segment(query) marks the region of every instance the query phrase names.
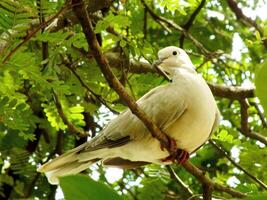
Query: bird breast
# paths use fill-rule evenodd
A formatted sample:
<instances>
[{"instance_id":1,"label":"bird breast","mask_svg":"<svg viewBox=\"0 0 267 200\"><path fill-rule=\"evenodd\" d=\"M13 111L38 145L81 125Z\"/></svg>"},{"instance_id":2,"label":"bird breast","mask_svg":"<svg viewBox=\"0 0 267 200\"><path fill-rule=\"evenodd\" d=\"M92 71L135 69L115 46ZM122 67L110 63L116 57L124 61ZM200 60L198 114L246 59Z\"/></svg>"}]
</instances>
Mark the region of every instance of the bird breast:
<instances>
[{"instance_id":1,"label":"bird breast","mask_svg":"<svg viewBox=\"0 0 267 200\"><path fill-rule=\"evenodd\" d=\"M207 84L204 79L200 76L195 74L188 73L188 74L175 78L177 79L172 87L180 87L183 85L184 90L182 91L187 104L187 108L183 115L167 128L166 132L176 139L177 144L178 148L184 149L189 152L192 152L206 142L212 132L212 128L214 123L217 110L216 103L212 94Z\"/></svg>"}]
</instances>

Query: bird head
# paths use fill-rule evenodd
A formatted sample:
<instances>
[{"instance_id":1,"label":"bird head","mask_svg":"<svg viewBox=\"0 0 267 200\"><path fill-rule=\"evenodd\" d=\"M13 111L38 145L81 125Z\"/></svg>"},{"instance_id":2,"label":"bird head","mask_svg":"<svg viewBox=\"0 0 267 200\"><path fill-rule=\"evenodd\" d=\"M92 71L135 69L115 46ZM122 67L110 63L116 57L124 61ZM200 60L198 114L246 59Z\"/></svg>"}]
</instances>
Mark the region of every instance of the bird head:
<instances>
[{"instance_id":1,"label":"bird head","mask_svg":"<svg viewBox=\"0 0 267 200\"><path fill-rule=\"evenodd\" d=\"M194 67L189 57L186 52L182 49L174 46L170 46L162 49L158 52L158 56L159 60L155 61L153 64L153 65L159 72L161 74L166 78L170 80L170 77L168 76L173 76L173 73L174 75L176 69L181 68L183 68L191 70L193 69L194 71Z\"/></svg>"}]
</instances>

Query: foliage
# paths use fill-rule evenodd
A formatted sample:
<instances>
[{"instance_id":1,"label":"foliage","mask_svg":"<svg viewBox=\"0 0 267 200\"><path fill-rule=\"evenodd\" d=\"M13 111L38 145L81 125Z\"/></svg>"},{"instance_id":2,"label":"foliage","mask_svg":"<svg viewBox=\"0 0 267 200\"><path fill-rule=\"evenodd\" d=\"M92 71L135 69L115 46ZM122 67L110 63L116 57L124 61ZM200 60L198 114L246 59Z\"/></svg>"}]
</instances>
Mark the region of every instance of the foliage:
<instances>
[{"instance_id":1,"label":"foliage","mask_svg":"<svg viewBox=\"0 0 267 200\"><path fill-rule=\"evenodd\" d=\"M265 83L267 79L267 61L263 62L265 63L262 63L257 73L255 81L256 89L256 93L259 98L261 101L263 107L264 107L265 112L266 114L267 106L267 89Z\"/></svg>"},{"instance_id":2,"label":"foliage","mask_svg":"<svg viewBox=\"0 0 267 200\"><path fill-rule=\"evenodd\" d=\"M94 200L100 200L104 199L117 200L122 200L122 197L118 195L118 194L108 187L102 183L102 184L91 179L88 176L84 175L69 175L71 176L66 176L61 178L60 181L60 185L64 193L65 199L68 200L78 199L83 200L89 200L87 199Z\"/></svg>"},{"instance_id":3,"label":"foliage","mask_svg":"<svg viewBox=\"0 0 267 200\"><path fill-rule=\"evenodd\" d=\"M64 152L86 141L86 139L78 137L78 132L86 132L93 136L99 133L105 124L119 112L127 108L115 92L109 87L92 56L81 28L70 9L66 9L49 25L39 29L39 24L52 18L66 3L62 0L0 0L0 7L0 170L0 199L54 199L57 187L49 185L43 174L39 174L36 170L40 165L56 155ZM248 124L250 131L258 133L266 139L267 135L266 111L267 105L266 77L267 73L266 58L266 20L258 18L254 21L261 28L257 30L249 23L236 17L225 0L209 0L196 16L188 31L200 45L186 36L182 46L189 54L198 72L210 83L229 86L241 86L246 89L256 84L256 96L245 99L248 103ZM179 46L179 41L182 33L169 25L152 17L140 0L115 0L109 9L102 9L93 15L95 31L106 55L111 54L118 57L112 69L131 95L137 99L151 89L165 83L163 78L152 72L132 73L134 63L152 62L156 59L158 49L171 45ZM213 136L213 140L240 165L262 181L267 183L266 145L246 133L242 130L240 99L224 98L217 95L216 99L222 115L221 126ZM174 180L164 166L149 165L133 170L125 170L111 181L107 178L110 173L97 164L84 172L109 186L126 199L186 199L189 195L184 193L183 187ZM191 156L191 161L205 171L208 176L217 183L233 187L237 190L248 194L247 199L266 199L266 194L261 186L232 164L210 144L208 143ZM183 28L202 1L199 0L159 0L145 1L155 14L170 20ZM62 179L61 186L67 199L74 199L72 195L93 192L97 195L116 195L102 183L98 184L85 176L69 176ZM202 192L201 184L180 166L174 166L175 172L196 195ZM238 7L254 10L262 5L262 0L239 1ZM228 199L233 198L228 194L215 191L213 195ZM87 4L98 1L86 1ZM37 29L37 34L30 35ZM88 10L94 6L88 5Z\"/></svg>"}]
</instances>

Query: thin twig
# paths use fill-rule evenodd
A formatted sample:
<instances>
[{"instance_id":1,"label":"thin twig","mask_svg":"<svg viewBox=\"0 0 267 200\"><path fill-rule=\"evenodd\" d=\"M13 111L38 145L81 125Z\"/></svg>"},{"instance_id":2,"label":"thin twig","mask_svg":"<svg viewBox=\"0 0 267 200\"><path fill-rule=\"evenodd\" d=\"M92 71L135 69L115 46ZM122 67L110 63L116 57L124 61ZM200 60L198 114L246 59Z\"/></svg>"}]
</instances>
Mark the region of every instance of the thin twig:
<instances>
[{"instance_id":1,"label":"thin twig","mask_svg":"<svg viewBox=\"0 0 267 200\"><path fill-rule=\"evenodd\" d=\"M175 172L173 168L169 165L166 166L166 167L168 171L169 172L172 179L180 186L183 191L184 192L185 192L188 197L193 196L193 192L192 191L189 187L189 186L185 184Z\"/></svg>"},{"instance_id":2,"label":"thin twig","mask_svg":"<svg viewBox=\"0 0 267 200\"><path fill-rule=\"evenodd\" d=\"M247 99L240 99L239 101L240 105L241 119L241 125L240 132L244 135L252 139L258 140L259 141L266 145L267 145L267 137L264 136L254 131L251 131L249 127L248 120L249 114L248 116L248 111L249 105Z\"/></svg>"},{"instance_id":3,"label":"thin twig","mask_svg":"<svg viewBox=\"0 0 267 200\"><path fill-rule=\"evenodd\" d=\"M214 52L212 53L205 48L202 43L201 43L195 38L190 34L187 32L180 26L171 20L168 19L158 15L149 7L145 1L146 0L141 0L142 3L154 20L160 24L162 24L158 22L163 22L170 27L173 28L178 31L181 32L192 41L195 46L199 48L202 53L207 57L210 58L215 56L216 54L216 52Z\"/></svg>"},{"instance_id":4,"label":"thin twig","mask_svg":"<svg viewBox=\"0 0 267 200\"><path fill-rule=\"evenodd\" d=\"M14 53L21 47L26 43L39 31L43 28L47 26L51 23L65 10L71 7L70 6L68 3L60 9L56 14L49 19L50 20L45 21L39 25L36 29L32 30L31 32L27 34L23 41L20 42L15 48L10 51L8 55L7 55L3 61L3 63L7 63Z\"/></svg>"},{"instance_id":5,"label":"thin twig","mask_svg":"<svg viewBox=\"0 0 267 200\"><path fill-rule=\"evenodd\" d=\"M238 3L236 1L232 0L227 0L228 5L231 10L233 11L236 16L236 18L242 22L244 22L242 23L251 27L254 27L259 33L261 37L263 37L265 36L262 27L259 26L256 21L253 20L249 17L244 14L241 8L238 7ZM263 43L265 47L266 49L267 47L267 39L263 39Z\"/></svg>"},{"instance_id":6,"label":"thin twig","mask_svg":"<svg viewBox=\"0 0 267 200\"><path fill-rule=\"evenodd\" d=\"M147 35L147 20L148 22L147 14L147 10L148 9L144 8L144 20L143 29L144 39L146 39Z\"/></svg>"},{"instance_id":7,"label":"thin twig","mask_svg":"<svg viewBox=\"0 0 267 200\"><path fill-rule=\"evenodd\" d=\"M187 161L183 166L187 171L198 179L202 184L211 185L213 186L214 190L221 192L224 192L229 194L233 197L241 198L246 196L246 194L242 193L231 188L214 182L209 178L207 176L206 177L204 172L192 164L190 163L192 162Z\"/></svg>"},{"instance_id":8,"label":"thin twig","mask_svg":"<svg viewBox=\"0 0 267 200\"><path fill-rule=\"evenodd\" d=\"M119 114L119 112L110 107L106 102L101 96L102 95L100 95L96 93L92 90L90 88L82 79L76 71L73 66L74 65L76 64L74 63L71 65L65 61L64 62L64 66L66 66L73 74L78 80L83 87L91 94L102 104L107 108L113 113L115 114Z\"/></svg>"},{"instance_id":9,"label":"thin twig","mask_svg":"<svg viewBox=\"0 0 267 200\"><path fill-rule=\"evenodd\" d=\"M87 133L78 129L75 125L70 122L64 112L58 96L54 90L53 91L53 95L55 104L59 115L64 123L65 124L66 124L71 133L73 133L78 136L81 137L87 137L88 135Z\"/></svg>"},{"instance_id":10,"label":"thin twig","mask_svg":"<svg viewBox=\"0 0 267 200\"><path fill-rule=\"evenodd\" d=\"M198 6L194 11L187 22L182 26L184 29L184 31L188 32L194 21L197 16L202 8L204 7L206 0L201 0L200 4ZM181 33L180 40L179 38L180 46L182 49L183 47L185 37L184 33Z\"/></svg>"},{"instance_id":11,"label":"thin twig","mask_svg":"<svg viewBox=\"0 0 267 200\"><path fill-rule=\"evenodd\" d=\"M254 102L249 102L251 106L252 105L253 105L257 111L258 114L262 122L263 127L267 128L267 121L264 115L264 114L260 108L258 103Z\"/></svg>"},{"instance_id":12,"label":"thin twig","mask_svg":"<svg viewBox=\"0 0 267 200\"><path fill-rule=\"evenodd\" d=\"M212 146L228 159L235 167L242 171L249 177L260 185L263 189L267 190L267 185L260 180L245 169L233 160L229 154L220 146L214 141L210 139L209 142Z\"/></svg>"}]
</instances>

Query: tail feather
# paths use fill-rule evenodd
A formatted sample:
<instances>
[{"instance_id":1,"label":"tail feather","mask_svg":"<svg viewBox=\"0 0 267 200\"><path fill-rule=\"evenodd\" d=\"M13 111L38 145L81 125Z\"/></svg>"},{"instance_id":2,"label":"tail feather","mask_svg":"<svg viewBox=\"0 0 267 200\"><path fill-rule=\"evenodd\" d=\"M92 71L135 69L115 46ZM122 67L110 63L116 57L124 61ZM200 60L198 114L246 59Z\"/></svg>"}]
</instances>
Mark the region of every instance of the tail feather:
<instances>
[{"instance_id":1,"label":"tail feather","mask_svg":"<svg viewBox=\"0 0 267 200\"><path fill-rule=\"evenodd\" d=\"M66 163L66 165L61 166L61 167L54 170L45 172L45 173L50 184L59 184L59 177L60 177L72 174L76 174L86 169L92 164L95 162L81 162L83 163L77 162L73 162L71 163Z\"/></svg>"},{"instance_id":2,"label":"tail feather","mask_svg":"<svg viewBox=\"0 0 267 200\"><path fill-rule=\"evenodd\" d=\"M62 176L72 174L76 174L86 169L91 165L99 160L101 160L101 155L99 159L99 154L96 150L95 152L90 154L90 158L88 156L86 161L81 161L79 158L79 152L83 149L83 145L80 146L56 158L41 166L37 171L45 173L47 177L49 182L52 184L58 184L58 178Z\"/></svg>"}]
</instances>

